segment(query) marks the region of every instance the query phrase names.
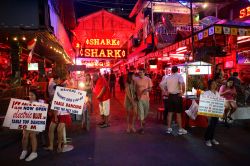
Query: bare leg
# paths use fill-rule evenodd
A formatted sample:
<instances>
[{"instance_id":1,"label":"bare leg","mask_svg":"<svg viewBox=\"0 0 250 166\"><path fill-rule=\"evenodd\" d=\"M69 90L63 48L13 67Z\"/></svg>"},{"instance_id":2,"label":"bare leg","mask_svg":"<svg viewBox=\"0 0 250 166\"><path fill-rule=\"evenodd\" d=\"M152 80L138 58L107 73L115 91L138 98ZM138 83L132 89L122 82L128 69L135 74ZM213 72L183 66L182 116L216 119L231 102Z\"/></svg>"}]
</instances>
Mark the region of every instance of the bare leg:
<instances>
[{"instance_id":1,"label":"bare leg","mask_svg":"<svg viewBox=\"0 0 250 166\"><path fill-rule=\"evenodd\" d=\"M170 128L171 128L172 117L173 113L172 112L168 112L167 121L167 127Z\"/></svg>"},{"instance_id":2,"label":"bare leg","mask_svg":"<svg viewBox=\"0 0 250 166\"><path fill-rule=\"evenodd\" d=\"M229 113L229 117L231 117L231 116L237 109L237 107L236 102L231 102L230 105L231 105L231 109Z\"/></svg>"},{"instance_id":3,"label":"bare leg","mask_svg":"<svg viewBox=\"0 0 250 166\"><path fill-rule=\"evenodd\" d=\"M104 118L104 123L106 124L110 123L108 122L109 120L109 116L103 116Z\"/></svg>"},{"instance_id":4,"label":"bare leg","mask_svg":"<svg viewBox=\"0 0 250 166\"><path fill-rule=\"evenodd\" d=\"M29 138L29 133L31 132L27 131L24 130L23 133L22 141L22 145L23 151L27 151L28 144Z\"/></svg>"},{"instance_id":5,"label":"bare leg","mask_svg":"<svg viewBox=\"0 0 250 166\"><path fill-rule=\"evenodd\" d=\"M182 122L181 113L177 113L177 121L179 128L182 128Z\"/></svg>"},{"instance_id":6,"label":"bare leg","mask_svg":"<svg viewBox=\"0 0 250 166\"><path fill-rule=\"evenodd\" d=\"M58 152L61 152L62 150L62 145L64 141L63 135L65 126L65 123L59 123L58 128L57 126L58 138L58 149L57 147Z\"/></svg>"},{"instance_id":7,"label":"bare leg","mask_svg":"<svg viewBox=\"0 0 250 166\"><path fill-rule=\"evenodd\" d=\"M55 129L57 125L56 123L52 122L51 123L49 127L49 145L47 149L49 150L53 150L54 144L54 135Z\"/></svg>"},{"instance_id":8,"label":"bare leg","mask_svg":"<svg viewBox=\"0 0 250 166\"><path fill-rule=\"evenodd\" d=\"M126 130L128 134L130 131L130 111L128 109L127 114L127 130Z\"/></svg>"},{"instance_id":9,"label":"bare leg","mask_svg":"<svg viewBox=\"0 0 250 166\"><path fill-rule=\"evenodd\" d=\"M37 141L36 132L31 132L30 135L32 150L32 152L36 153L37 151Z\"/></svg>"},{"instance_id":10,"label":"bare leg","mask_svg":"<svg viewBox=\"0 0 250 166\"><path fill-rule=\"evenodd\" d=\"M131 128L133 132L136 132L135 126L136 114L136 110L134 107L132 111L133 111L132 115L133 113L132 117L132 121Z\"/></svg>"}]
</instances>

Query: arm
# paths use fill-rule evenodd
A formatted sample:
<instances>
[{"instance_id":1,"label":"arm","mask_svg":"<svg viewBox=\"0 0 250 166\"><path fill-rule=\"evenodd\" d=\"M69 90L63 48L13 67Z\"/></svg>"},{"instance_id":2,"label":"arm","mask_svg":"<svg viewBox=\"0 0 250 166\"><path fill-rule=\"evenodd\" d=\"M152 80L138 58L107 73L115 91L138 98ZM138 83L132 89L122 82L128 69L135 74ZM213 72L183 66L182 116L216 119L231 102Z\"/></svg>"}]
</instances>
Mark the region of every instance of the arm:
<instances>
[{"instance_id":1,"label":"arm","mask_svg":"<svg viewBox=\"0 0 250 166\"><path fill-rule=\"evenodd\" d=\"M221 96L222 96L228 93L228 91L225 91L225 87L223 86L221 86L219 92Z\"/></svg>"},{"instance_id":2,"label":"arm","mask_svg":"<svg viewBox=\"0 0 250 166\"><path fill-rule=\"evenodd\" d=\"M134 102L134 100L131 96L129 89L129 86L127 84L125 88L125 93L128 98L131 102Z\"/></svg>"},{"instance_id":3,"label":"arm","mask_svg":"<svg viewBox=\"0 0 250 166\"><path fill-rule=\"evenodd\" d=\"M98 99L103 95L106 90L106 87L104 86L101 91L97 96L97 100Z\"/></svg>"},{"instance_id":4,"label":"arm","mask_svg":"<svg viewBox=\"0 0 250 166\"><path fill-rule=\"evenodd\" d=\"M185 92L186 88L185 90L185 83L181 83L181 87L182 91L180 95L182 96Z\"/></svg>"},{"instance_id":5,"label":"arm","mask_svg":"<svg viewBox=\"0 0 250 166\"><path fill-rule=\"evenodd\" d=\"M163 92L164 93L166 93L167 89L167 86L165 86L167 83L166 79L164 78L166 77L163 77L161 82L160 82L159 86Z\"/></svg>"}]
</instances>

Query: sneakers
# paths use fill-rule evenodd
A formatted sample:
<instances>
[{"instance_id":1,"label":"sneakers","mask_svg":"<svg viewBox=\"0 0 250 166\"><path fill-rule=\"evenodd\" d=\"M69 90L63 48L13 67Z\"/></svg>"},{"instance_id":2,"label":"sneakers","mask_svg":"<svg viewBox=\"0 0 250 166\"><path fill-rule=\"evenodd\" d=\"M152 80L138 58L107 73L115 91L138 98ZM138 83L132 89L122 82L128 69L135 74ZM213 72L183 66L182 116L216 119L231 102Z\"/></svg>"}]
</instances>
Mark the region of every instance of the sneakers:
<instances>
[{"instance_id":1,"label":"sneakers","mask_svg":"<svg viewBox=\"0 0 250 166\"><path fill-rule=\"evenodd\" d=\"M178 131L178 135L182 135L187 134L187 130L186 130L182 128L181 127Z\"/></svg>"},{"instance_id":2,"label":"sneakers","mask_svg":"<svg viewBox=\"0 0 250 166\"><path fill-rule=\"evenodd\" d=\"M26 161L31 161L35 159L36 157L37 159L37 155L38 156L36 152L32 152L25 160Z\"/></svg>"},{"instance_id":3,"label":"sneakers","mask_svg":"<svg viewBox=\"0 0 250 166\"><path fill-rule=\"evenodd\" d=\"M167 128L166 132L167 134L171 134L172 132L172 128Z\"/></svg>"},{"instance_id":4,"label":"sneakers","mask_svg":"<svg viewBox=\"0 0 250 166\"><path fill-rule=\"evenodd\" d=\"M23 150L19 158L21 160L25 159L26 155L27 155L27 151Z\"/></svg>"},{"instance_id":5,"label":"sneakers","mask_svg":"<svg viewBox=\"0 0 250 166\"><path fill-rule=\"evenodd\" d=\"M215 145L219 145L219 142L217 140L213 139L211 142Z\"/></svg>"},{"instance_id":6,"label":"sneakers","mask_svg":"<svg viewBox=\"0 0 250 166\"><path fill-rule=\"evenodd\" d=\"M106 124L101 125L100 128L105 128L110 127L110 125L105 123Z\"/></svg>"},{"instance_id":7,"label":"sneakers","mask_svg":"<svg viewBox=\"0 0 250 166\"><path fill-rule=\"evenodd\" d=\"M213 139L214 140L209 140L205 142L206 145L210 147L213 145L211 144L218 145L219 145L219 142L217 140Z\"/></svg>"},{"instance_id":8,"label":"sneakers","mask_svg":"<svg viewBox=\"0 0 250 166\"><path fill-rule=\"evenodd\" d=\"M206 146L211 147L212 147L212 144L210 140L209 140L205 142Z\"/></svg>"}]
</instances>

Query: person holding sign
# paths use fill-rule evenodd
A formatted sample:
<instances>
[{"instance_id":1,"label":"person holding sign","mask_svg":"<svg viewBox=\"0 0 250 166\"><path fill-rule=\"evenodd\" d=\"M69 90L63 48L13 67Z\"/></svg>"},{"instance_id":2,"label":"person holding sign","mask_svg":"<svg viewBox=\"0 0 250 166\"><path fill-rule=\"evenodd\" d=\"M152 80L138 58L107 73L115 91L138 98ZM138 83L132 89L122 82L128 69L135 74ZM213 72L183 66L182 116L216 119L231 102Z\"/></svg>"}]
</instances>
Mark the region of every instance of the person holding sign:
<instances>
[{"instance_id":1,"label":"person holding sign","mask_svg":"<svg viewBox=\"0 0 250 166\"><path fill-rule=\"evenodd\" d=\"M34 131L26 130L24 128L23 132L22 143L22 148L23 150L19 158L21 160L25 159L25 161L31 161L38 157L37 150L37 136L38 132ZM37 92L33 90L32 89L29 93L29 99L31 103L37 101ZM26 158L26 157L28 153L28 144L29 140L31 143L32 151L30 155Z\"/></svg>"},{"instance_id":2,"label":"person holding sign","mask_svg":"<svg viewBox=\"0 0 250 166\"><path fill-rule=\"evenodd\" d=\"M218 141L214 139L214 135L216 126L218 122L218 117L211 117L209 120L209 124L206 130L204 138L205 138L205 144L210 147L212 146L212 144L218 145L219 143ZM218 97L220 97L220 95L217 90L217 84L215 80L209 80L208 83L208 91L205 92L204 95Z\"/></svg>"}]
</instances>

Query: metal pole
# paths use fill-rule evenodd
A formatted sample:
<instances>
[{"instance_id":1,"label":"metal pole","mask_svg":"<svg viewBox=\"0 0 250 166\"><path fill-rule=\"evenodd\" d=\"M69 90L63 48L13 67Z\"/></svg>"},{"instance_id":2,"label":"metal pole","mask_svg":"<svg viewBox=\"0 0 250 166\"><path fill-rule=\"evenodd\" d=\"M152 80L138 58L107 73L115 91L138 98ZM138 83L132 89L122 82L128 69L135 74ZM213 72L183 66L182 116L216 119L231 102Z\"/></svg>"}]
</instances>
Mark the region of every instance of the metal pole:
<instances>
[{"instance_id":1,"label":"metal pole","mask_svg":"<svg viewBox=\"0 0 250 166\"><path fill-rule=\"evenodd\" d=\"M193 0L190 0L190 12L191 26L191 54L193 57L194 59L194 35L192 34L194 34L193 19L193 11L192 6ZM188 60L186 61L189 61L189 57L188 55Z\"/></svg>"}]
</instances>

